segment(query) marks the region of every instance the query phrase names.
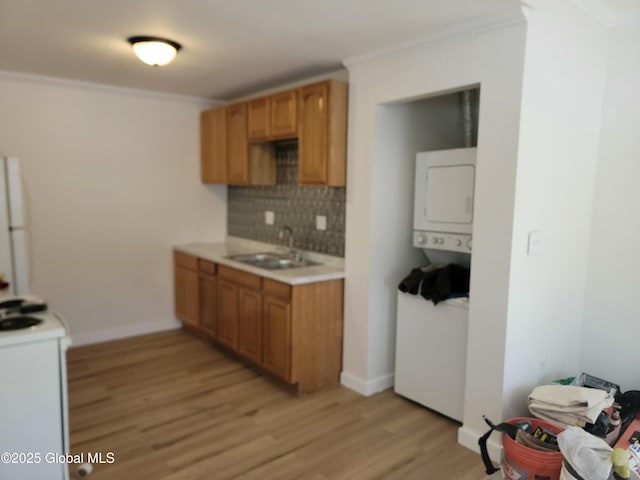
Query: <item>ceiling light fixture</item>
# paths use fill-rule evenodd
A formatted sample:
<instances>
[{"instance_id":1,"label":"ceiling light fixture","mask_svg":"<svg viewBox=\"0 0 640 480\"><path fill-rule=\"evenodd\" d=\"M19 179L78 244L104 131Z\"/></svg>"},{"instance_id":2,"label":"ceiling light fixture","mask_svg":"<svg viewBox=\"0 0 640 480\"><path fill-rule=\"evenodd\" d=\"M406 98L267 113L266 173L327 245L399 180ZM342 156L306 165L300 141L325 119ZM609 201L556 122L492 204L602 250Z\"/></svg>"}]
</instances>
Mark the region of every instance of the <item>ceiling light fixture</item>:
<instances>
[{"instance_id":1,"label":"ceiling light fixture","mask_svg":"<svg viewBox=\"0 0 640 480\"><path fill-rule=\"evenodd\" d=\"M134 36L127 39L132 46L134 52L140 60L149 65L156 66L162 66L171 62L175 57L177 53L181 48L181 45L176 42L170 40L157 37L145 36Z\"/></svg>"}]
</instances>

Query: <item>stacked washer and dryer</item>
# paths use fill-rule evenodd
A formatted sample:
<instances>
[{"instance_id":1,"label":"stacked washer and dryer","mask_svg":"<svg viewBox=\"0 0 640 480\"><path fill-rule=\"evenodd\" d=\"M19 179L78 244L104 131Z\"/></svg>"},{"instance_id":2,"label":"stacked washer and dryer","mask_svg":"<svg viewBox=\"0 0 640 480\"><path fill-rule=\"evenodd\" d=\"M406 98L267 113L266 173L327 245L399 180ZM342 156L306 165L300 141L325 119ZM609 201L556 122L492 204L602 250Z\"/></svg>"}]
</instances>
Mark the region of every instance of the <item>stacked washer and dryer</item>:
<instances>
[{"instance_id":1,"label":"stacked washer and dryer","mask_svg":"<svg viewBox=\"0 0 640 480\"><path fill-rule=\"evenodd\" d=\"M463 419L468 317L468 297L449 299L435 305L421 296L398 292L396 342L395 392L405 397L458 421ZM469 268L471 260L476 153L476 147L425 152L416 154L413 246L423 250L427 258L426 263L445 265L455 263Z\"/></svg>"}]
</instances>

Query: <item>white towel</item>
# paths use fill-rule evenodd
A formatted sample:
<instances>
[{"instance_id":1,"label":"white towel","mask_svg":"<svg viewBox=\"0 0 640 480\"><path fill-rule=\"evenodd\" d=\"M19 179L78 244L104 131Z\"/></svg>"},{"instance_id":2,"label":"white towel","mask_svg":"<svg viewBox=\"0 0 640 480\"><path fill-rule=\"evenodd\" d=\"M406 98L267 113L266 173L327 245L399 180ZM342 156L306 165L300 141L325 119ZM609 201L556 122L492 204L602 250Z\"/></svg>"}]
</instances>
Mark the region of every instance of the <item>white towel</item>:
<instances>
[{"instance_id":1,"label":"white towel","mask_svg":"<svg viewBox=\"0 0 640 480\"><path fill-rule=\"evenodd\" d=\"M558 435L558 444L564 458L583 479L588 480L608 480L612 469L611 453L613 449L603 440L590 434L579 427L569 427Z\"/></svg>"},{"instance_id":2,"label":"white towel","mask_svg":"<svg viewBox=\"0 0 640 480\"><path fill-rule=\"evenodd\" d=\"M528 406L532 415L550 422L562 428L575 425L583 426L587 423L595 423L600 413L613 404L614 398L607 392L602 390L584 387L561 385L545 385L535 387L528 399Z\"/></svg>"},{"instance_id":3,"label":"white towel","mask_svg":"<svg viewBox=\"0 0 640 480\"><path fill-rule=\"evenodd\" d=\"M568 407L589 408L599 404L604 398L611 397L609 393L603 390L578 386L562 385L542 385L534 388L529 397L541 402L550 403L560 406Z\"/></svg>"}]
</instances>

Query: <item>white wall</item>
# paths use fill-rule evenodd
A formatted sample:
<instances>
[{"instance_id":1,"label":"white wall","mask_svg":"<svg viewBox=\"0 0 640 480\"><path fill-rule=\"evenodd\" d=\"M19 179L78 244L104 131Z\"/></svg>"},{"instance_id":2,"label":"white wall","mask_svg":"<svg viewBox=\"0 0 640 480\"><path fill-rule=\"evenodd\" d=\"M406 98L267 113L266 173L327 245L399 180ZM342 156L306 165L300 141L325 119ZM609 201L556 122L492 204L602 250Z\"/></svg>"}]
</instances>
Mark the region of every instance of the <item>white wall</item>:
<instances>
[{"instance_id":1,"label":"white wall","mask_svg":"<svg viewBox=\"0 0 640 480\"><path fill-rule=\"evenodd\" d=\"M0 78L0 151L21 158L28 192L32 233L32 289L68 318L75 341L81 343L170 328L177 325L173 310L172 245L186 242L224 239L226 226L226 187L202 185L199 180L199 112L208 106L204 102L159 96L76 83L53 82L31 77L3 74Z\"/></svg>"},{"instance_id":2,"label":"white wall","mask_svg":"<svg viewBox=\"0 0 640 480\"><path fill-rule=\"evenodd\" d=\"M459 435L460 442L475 449L478 436L486 430L481 415L501 419L526 414L526 396L535 385L579 372L591 357L581 350L592 214L605 79L607 28L571 3L548 0L532 0L526 23L466 38L443 40L413 51L350 65L351 93L350 149L347 206L347 284L344 371L350 386L359 386L362 393L370 393L390 375L393 328L389 275L394 273L398 255L388 254L399 244L388 231L400 207L395 181L388 190L392 172L384 161L392 134L381 117L381 104L401 101L466 84L480 83L481 90L467 370L464 423ZM590 288L601 287L607 271L600 261L591 260ZM527 256L527 239L530 231L542 232L543 242L540 255ZM589 313L599 333L584 333L592 344L585 347L593 350L601 336L603 316ZM629 155L636 142L623 147L621 176L633 176ZM596 221L606 224L605 213L612 209L611 201L601 199ZM610 151L618 141L619 131L614 131L615 112L609 118ZM598 184L601 195L606 195L618 176L617 172ZM631 50L623 50L610 68L620 70ZM629 321L636 312L627 301L619 309ZM633 102L639 95L630 92L634 77L622 86ZM606 235L599 232L593 234L603 254ZM636 268L620 267L629 283ZM615 199L633 202L630 191ZM633 44L628 32L618 43ZM622 102L621 97L612 96L610 103Z\"/></svg>"},{"instance_id":3,"label":"white wall","mask_svg":"<svg viewBox=\"0 0 640 480\"><path fill-rule=\"evenodd\" d=\"M343 382L367 395L386 384L392 374L395 314L395 288L406 268L400 261L398 249L407 249L394 229L405 229L411 222L399 219L398 214L408 207L406 195L399 195L397 176L407 175L391 168L386 152L398 149L387 144L399 138L397 131L384 132L392 118L384 115L384 104L409 101L432 94L472 85L481 86L474 238L471 286L472 296L470 313L467 376L467 408L474 416L471 426L478 432L482 429L479 411L500 419L502 411L502 383L516 160L525 32L524 23L516 23L502 28L443 40L392 55L347 65L350 71L350 101L346 244L345 340L343 366Z\"/></svg>"},{"instance_id":4,"label":"white wall","mask_svg":"<svg viewBox=\"0 0 640 480\"><path fill-rule=\"evenodd\" d=\"M505 400L503 418L525 415L526 398L535 385L580 373L580 341L584 311L584 301L593 191L594 187L606 60L606 28L599 22L570 3L553 0L538 0L527 19L527 35L520 129L511 269L503 396ZM539 230L543 238L540 254L527 256L528 233Z\"/></svg>"},{"instance_id":5,"label":"white wall","mask_svg":"<svg viewBox=\"0 0 640 480\"><path fill-rule=\"evenodd\" d=\"M638 244L640 237L640 163L639 159L640 139L638 128L640 121L640 56L637 49L640 44L640 24L636 24L610 29L607 80L592 221L585 306L585 319L582 340L582 366L585 371L620 384L623 390L640 389L637 364L638 339L638 321L640 317L640 305L638 298L640 255Z\"/></svg>"}]
</instances>

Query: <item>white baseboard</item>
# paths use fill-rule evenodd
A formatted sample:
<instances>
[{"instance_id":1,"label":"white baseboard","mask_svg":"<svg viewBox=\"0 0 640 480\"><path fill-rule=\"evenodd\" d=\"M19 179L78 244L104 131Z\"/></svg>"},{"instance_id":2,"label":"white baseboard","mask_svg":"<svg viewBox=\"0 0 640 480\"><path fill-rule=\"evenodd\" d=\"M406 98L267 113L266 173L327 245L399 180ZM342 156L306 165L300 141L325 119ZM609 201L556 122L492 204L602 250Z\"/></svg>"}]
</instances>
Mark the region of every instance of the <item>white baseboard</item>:
<instances>
[{"instance_id":1,"label":"white baseboard","mask_svg":"<svg viewBox=\"0 0 640 480\"><path fill-rule=\"evenodd\" d=\"M365 396L370 396L393 386L394 384L394 373L387 374L370 380L366 380L344 371L341 372L340 381L342 385Z\"/></svg>"},{"instance_id":2,"label":"white baseboard","mask_svg":"<svg viewBox=\"0 0 640 480\"><path fill-rule=\"evenodd\" d=\"M115 340L147 334L176 329L181 327L181 323L177 321L171 321L167 322L149 322L112 328L98 331L76 334L72 333L72 346L81 346Z\"/></svg>"},{"instance_id":3,"label":"white baseboard","mask_svg":"<svg viewBox=\"0 0 640 480\"><path fill-rule=\"evenodd\" d=\"M464 425L458 429L458 443L465 447L480 454L480 450L478 442L479 438L486 432L482 432L479 434L467 428ZM487 441L487 449L492 462L497 465L502 463L503 451L500 432L494 431Z\"/></svg>"}]
</instances>

